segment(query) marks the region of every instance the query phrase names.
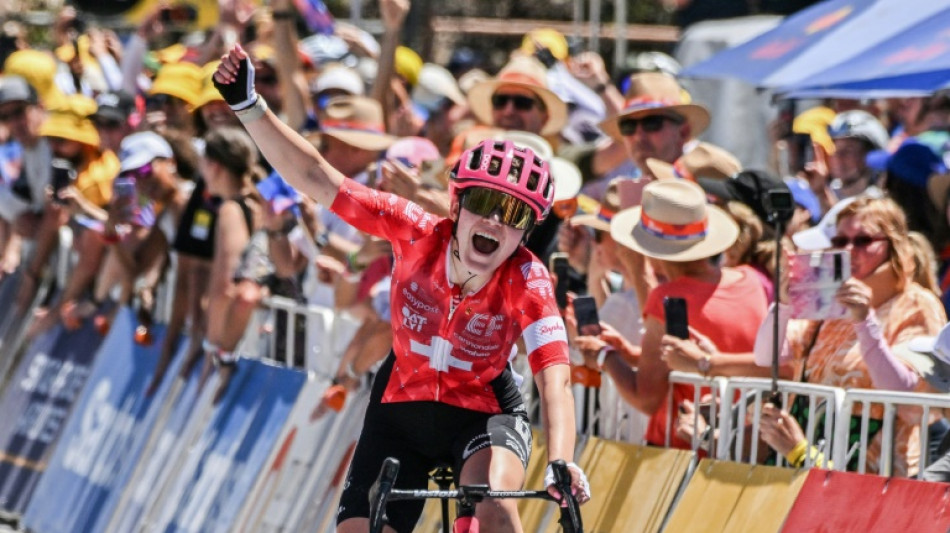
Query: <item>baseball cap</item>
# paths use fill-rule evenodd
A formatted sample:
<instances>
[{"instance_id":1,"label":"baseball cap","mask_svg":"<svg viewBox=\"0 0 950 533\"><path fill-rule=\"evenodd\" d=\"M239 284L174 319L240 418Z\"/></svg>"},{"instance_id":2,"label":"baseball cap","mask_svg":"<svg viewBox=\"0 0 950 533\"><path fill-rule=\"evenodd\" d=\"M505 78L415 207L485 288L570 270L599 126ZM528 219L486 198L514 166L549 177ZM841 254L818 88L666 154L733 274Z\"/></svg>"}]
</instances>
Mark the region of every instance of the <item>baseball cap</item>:
<instances>
[{"instance_id":1,"label":"baseball cap","mask_svg":"<svg viewBox=\"0 0 950 533\"><path fill-rule=\"evenodd\" d=\"M311 91L314 94L318 94L328 90L339 90L351 95L364 95L364 86L363 81L358 72L348 67L340 65L328 66L316 79L312 86Z\"/></svg>"},{"instance_id":2,"label":"baseball cap","mask_svg":"<svg viewBox=\"0 0 950 533\"><path fill-rule=\"evenodd\" d=\"M885 149L889 141L889 136L886 130L879 120L869 113L862 110L849 110L836 115L834 119L828 127L828 133L831 139L853 138L865 141L875 149Z\"/></svg>"},{"instance_id":3,"label":"baseball cap","mask_svg":"<svg viewBox=\"0 0 950 533\"><path fill-rule=\"evenodd\" d=\"M897 344L892 348L892 352L899 358L909 364L936 390L943 393L950 392L950 324L944 326L936 336L928 336L916 337L906 342Z\"/></svg>"},{"instance_id":4,"label":"baseball cap","mask_svg":"<svg viewBox=\"0 0 950 533\"><path fill-rule=\"evenodd\" d=\"M33 88L25 79L19 76L8 75L6 76L0 76L0 104L21 101L30 104L38 104L38 94Z\"/></svg>"},{"instance_id":5,"label":"baseball cap","mask_svg":"<svg viewBox=\"0 0 950 533\"><path fill-rule=\"evenodd\" d=\"M442 66L425 62L420 71L417 83L412 91L412 100L431 112L439 109L444 99L448 99L458 105L465 105L466 100L451 72Z\"/></svg>"},{"instance_id":6,"label":"baseball cap","mask_svg":"<svg viewBox=\"0 0 950 533\"><path fill-rule=\"evenodd\" d=\"M97 108L96 112L92 115L93 119L101 118L102 119L125 122L136 108L135 99L131 94L125 91L119 90L120 91L102 93L96 97Z\"/></svg>"},{"instance_id":7,"label":"baseball cap","mask_svg":"<svg viewBox=\"0 0 950 533\"><path fill-rule=\"evenodd\" d=\"M145 131L130 135L122 140L119 151L120 167L120 172L136 169L145 165L158 158L173 158L173 150L166 140L156 133Z\"/></svg>"}]
</instances>

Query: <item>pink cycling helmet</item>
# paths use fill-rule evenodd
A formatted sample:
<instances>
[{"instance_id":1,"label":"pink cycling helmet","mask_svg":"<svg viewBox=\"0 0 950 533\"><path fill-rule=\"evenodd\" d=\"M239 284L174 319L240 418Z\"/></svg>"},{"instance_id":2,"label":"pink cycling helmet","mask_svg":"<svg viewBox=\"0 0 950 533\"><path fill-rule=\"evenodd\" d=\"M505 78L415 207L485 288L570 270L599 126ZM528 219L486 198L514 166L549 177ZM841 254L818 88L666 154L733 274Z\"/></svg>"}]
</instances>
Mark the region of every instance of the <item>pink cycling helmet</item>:
<instances>
[{"instance_id":1,"label":"pink cycling helmet","mask_svg":"<svg viewBox=\"0 0 950 533\"><path fill-rule=\"evenodd\" d=\"M541 222L547 215L552 205L554 196L554 184L551 178L548 163L542 159L531 149L517 146L510 141L504 141L488 139L463 152L450 181L450 195L454 201L460 192L471 187L482 187L503 192L523 201L534 211L536 224Z\"/></svg>"}]
</instances>

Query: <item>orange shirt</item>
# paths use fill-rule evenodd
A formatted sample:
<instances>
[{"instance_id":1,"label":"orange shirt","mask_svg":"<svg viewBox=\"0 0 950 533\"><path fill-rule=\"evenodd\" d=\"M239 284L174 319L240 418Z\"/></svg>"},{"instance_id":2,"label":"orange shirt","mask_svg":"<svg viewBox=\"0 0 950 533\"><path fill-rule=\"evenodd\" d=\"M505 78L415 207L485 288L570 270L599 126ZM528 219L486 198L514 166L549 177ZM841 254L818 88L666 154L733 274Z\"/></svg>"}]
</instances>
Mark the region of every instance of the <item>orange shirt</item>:
<instances>
[{"instance_id":1,"label":"orange shirt","mask_svg":"<svg viewBox=\"0 0 950 533\"><path fill-rule=\"evenodd\" d=\"M816 338L817 321L789 320L787 335L790 351L799 369L804 360L807 374L807 382L837 387L871 389L875 388L861 353L853 322L849 319L824 320ZM921 336L936 336L947 320L942 304L935 295L915 283L909 283L905 290L874 310L886 344L890 346ZM904 477L913 475L917 472L920 449L918 426L922 410L915 408L898 408L895 439L894 475ZM879 473L883 432L879 432L868 445L867 472ZM870 418L883 419L883 408L880 404L871 406ZM917 385L916 392L932 392L922 378ZM815 339L807 358L804 352L810 339ZM861 405L857 405L854 414L860 414Z\"/></svg>"}]
</instances>

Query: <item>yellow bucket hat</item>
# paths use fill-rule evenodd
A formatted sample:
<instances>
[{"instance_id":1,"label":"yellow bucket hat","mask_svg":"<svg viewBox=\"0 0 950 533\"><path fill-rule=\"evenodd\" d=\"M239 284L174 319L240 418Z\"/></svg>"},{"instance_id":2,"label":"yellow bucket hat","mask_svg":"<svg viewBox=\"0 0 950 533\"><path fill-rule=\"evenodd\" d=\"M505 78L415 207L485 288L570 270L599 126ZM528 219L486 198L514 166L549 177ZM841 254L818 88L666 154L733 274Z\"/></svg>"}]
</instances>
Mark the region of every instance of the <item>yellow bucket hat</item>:
<instances>
[{"instance_id":1,"label":"yellow bucket hat","mask_svg":"<svg viewBox=\"0 0 950 533\"><path fill-rule=\"evenodd\" d=\"M39 135L49 137L56 137L71 140L96 148L100 145L99 135L93 123L89 117L96 111L97 106L94 100L82 95L65 95L59 101L56 106L48 109L47 116L40 128Z\"/></svg>"},{"instance_id":2,"label":"yellow bucket hat","mask_svg":"<svg viewBox=\"0 0 950 533\"><path fill-rule=\"evenodd\" d=\"M813 141L821 145L825 150L827 154L833 154L835 151L835 145L828 132L828 127L834 120L836 114L832 109L823 106L819 106L807 110L799 114L794 118L792 128L794 133L798 133L809 134Z\"/></svg>"},{"instance_id":3,"label":"yellow bucket hat","mask_svg":"<svg viewBox=\"0 0 950 533\"><path fill-rule=\"evenodd\" d=\"M194 109L196 110L214 101L224 101L224 99L212 82L212 77L221 61L217 60L206 64L202 68L202 83L201 90L194 104Z\"/></svg>"},{"instance_id":4,"label":"yellow bucket hat","mask_svg":"<svg viewBox=\"0 0 950 533\"><path fill-rule=\"evenodd\" d=\"M37 50L27 49L14 52L7 58L3 66L3 74L8 75L14 75L22 77L36 90L40 100L45 107L55 107L63 96L62 92L55 84L54 79L56 71L56 62L51 54Z\"/></svg>"},{"instance_id":5,"label":"yellow bucket hat","mask_svg":"<svg viewBox=\"0 0 950 533\"><path fill-rule=\"evenodd\" d=\"M161 67L149 92L149 95L164 94L179 98L194 108L201 92L203 75L202 68L192 63L186 62L168 63Z\"/></svg>"}]
</instances>

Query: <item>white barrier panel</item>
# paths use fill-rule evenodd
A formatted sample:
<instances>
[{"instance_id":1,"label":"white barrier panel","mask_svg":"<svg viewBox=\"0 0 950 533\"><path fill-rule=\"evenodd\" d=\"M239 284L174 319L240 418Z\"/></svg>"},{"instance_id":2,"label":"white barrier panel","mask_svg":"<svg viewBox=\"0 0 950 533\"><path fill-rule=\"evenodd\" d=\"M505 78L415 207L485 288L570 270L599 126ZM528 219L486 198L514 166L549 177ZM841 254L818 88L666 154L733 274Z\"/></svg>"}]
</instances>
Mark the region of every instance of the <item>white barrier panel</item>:
<instances>
[{"instance_id":1,"label":"white barrier panel","mask_svg":"<svg viewBox=\"0 0 950 533\"><path fill-rule=\"evenodd\" d=\"M756 378L729 378L726 382L722 397L722 407L718 424L719 434L716 457L721 460L755 463L759 453L759 436L762 405L767 402L772 383L770 379ZM791 409L792 394L799 398L808 398L808 421L803 428L808 442L815 443L819 420L824 415L822 438L816 445L826 456L830 456L830 443L836 427L837 415L844 394L840 388L780 380L776 384L782 400L783 409ZM805 467L814 466L812 456L807 453ZM751 425L746 423L749 407L753 409ZM784 457L777 457L777 464L784 465ZM749 454L745 453L746 442L749 442Z\"/></svg>"},{"instance_id":2,"label":"white barrier panel","mask_svg":"<svg viewBox=\"0 0 950 533\"><path fill-rule=\"evenodd\" d=\"M865 473L867 469L868 429L870 422L870 412L872 404L880 404L883 408L882 442L879 469L879 475L893 476L895 446L896 420L899 410L904 410L904 416L918 420L920 436L920 455L919 470L923 471L928 465L928 427L932 410L950 408L950 395L942 394L930 394L862 389L845 390L839 414L842 420L850 419L857 404L861 404L860 424L860 440L856 449L852 449L849 440L849 425L841 424L837 427L833 441L834 445L832 451L835 470L844 470L856 452L858 456L858 472Z\"/></svg>"},{"instance_id":3,"label":"white barrier panel","mask_svg":"<svg viewBox=\"0 0 950 533\"><path fill-rule=\"evenodd\" d=\"M704 389L708 389L714 400L709 403L709 411L706 423L715 430L716 423L719 419L718 412L721 407L721 401L726 382L725 378L706 378L698 374L672 371L669 376L669 390L667 396L667 414L665 440L665 446L669 448L674 430L675 419L678 415L677 409L674 405L673 388L678 384L692 386L692 403L696 408L693 421L694 427L698 424L701 413L700 407ZM706 443L702 442L700 433L694 432L691 441L691 448L694 452L704 446L710 456L714 455L714 442L710 438Z\"/></svg>"}]
</instances>

